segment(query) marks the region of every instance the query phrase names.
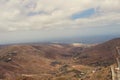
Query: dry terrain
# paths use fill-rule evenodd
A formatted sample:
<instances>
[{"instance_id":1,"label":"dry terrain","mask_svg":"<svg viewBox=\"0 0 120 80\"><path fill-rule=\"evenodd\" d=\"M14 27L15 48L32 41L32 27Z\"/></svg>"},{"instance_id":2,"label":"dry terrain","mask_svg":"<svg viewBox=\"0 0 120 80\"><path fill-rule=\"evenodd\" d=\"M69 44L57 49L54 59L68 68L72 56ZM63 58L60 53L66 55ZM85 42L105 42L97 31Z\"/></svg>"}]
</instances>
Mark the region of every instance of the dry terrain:
<instances>
[{"instance_id":1,"label":"dry terrain","mask_svg":"<svg viewBox=\"0 0 120 80\"><path fill-rule=\"evenodd\" d=\"M0 80L111 80L110 64L111 65L113 65L115 63L116 51L116 46L120 47L120 38L118 38L106 42L104 43L92 45L76 44L60 44L56 43L42 44L23 44L15 45L1 46L0 49Z\"/></svg>"}]
</instances>

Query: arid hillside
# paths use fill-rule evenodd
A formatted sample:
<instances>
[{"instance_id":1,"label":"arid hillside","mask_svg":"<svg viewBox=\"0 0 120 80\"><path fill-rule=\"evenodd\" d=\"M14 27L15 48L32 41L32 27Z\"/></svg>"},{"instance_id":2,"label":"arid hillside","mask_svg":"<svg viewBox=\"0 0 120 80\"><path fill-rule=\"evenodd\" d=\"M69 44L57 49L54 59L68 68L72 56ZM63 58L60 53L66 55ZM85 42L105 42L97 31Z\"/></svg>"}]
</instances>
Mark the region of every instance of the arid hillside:
<instances>
[{"instance_id":1,"label":"arid hillside","mask_svg":"<svg viewBox=\"0 0 120 80\"><path fill-rule=\"evenodd\" d=\"M53 71L53 73L59 68L61 67L56 67L56 65L60 65L61 66L66 64L70 64L72 60L72 55L73 55L71 51L71 50L75 48L71 45L55 44L40 44L38 45L13 45L5 46L0 49L0 65L1 73L0 71L1 80L2 78L5 79L3 78L7 79L6 78L11 80L15 79L16 80L16 76L18 76L18 77L25 74L32 74L36 75L36 74L40 76L45 78L47 77L43 77L46 76ZM44 76L42 76L42 75L44 72L45 74ZM83 47L79 47L80 49Z\"/></svg>"},{"instance_id":2,"label":"arid hillside","mask_svg":"<svg viewBox=\"0 0 120 80\"><path fill-rule=\"evenodd\" d=\"M116 47L120 47L120 38L116 38L116 39L111 40L97 45L86 49L81 52L82 53L78 55L76 62L80 63L81 64L87 65L98 66L108 66L114 63L115 61L116 55L117 57L117 52Z\"/></svg>"},{"instance_id":3,"label":"arid hillside","mask_svg":"<svg viewBox=\"0 0 120 80\"><path fill-rule=\"evenodd\" d=\"M80 80L111 80L111 77L110 70L109 66L114 64L115 63L116 49L114 48L119 47L120 47L120 38L117 38L101 44L95 45L73 44L59 44L55 43L45 44L21 44L17 45L1 46L0 51L0 79L5 80ZM101 74L104 73L106 74Z\"/></svg>"}]
</instances>

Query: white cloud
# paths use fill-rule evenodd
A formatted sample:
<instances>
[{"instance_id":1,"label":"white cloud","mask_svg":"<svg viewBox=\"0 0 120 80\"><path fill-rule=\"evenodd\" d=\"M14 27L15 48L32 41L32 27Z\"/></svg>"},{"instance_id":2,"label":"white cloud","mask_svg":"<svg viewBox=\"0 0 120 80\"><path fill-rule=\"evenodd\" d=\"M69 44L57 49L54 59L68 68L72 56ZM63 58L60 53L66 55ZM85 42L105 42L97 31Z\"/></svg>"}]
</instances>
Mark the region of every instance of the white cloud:
<instances>
[{"instance_id":1,"label":"white cloud","mask_svg":"<svg viewBox=\"0 0 120 80\"><path fill-rule=\"evenodd\" d=\"M111 24L111 23L116 24L120 22L120 17L119 12L120 14L120 10L119 3L120 5L120 0L0 0L0 30L7 31L12 31L27 30L52 29L69 28L73 28L86 27L95 26L97 27L102 25ZM96 14L95 14L91 17L84 18L80 18L76 20L71 19L70 17L74 14L78 12L80 12L92 8L96 9Z\"/></svg>"}]
</instances>

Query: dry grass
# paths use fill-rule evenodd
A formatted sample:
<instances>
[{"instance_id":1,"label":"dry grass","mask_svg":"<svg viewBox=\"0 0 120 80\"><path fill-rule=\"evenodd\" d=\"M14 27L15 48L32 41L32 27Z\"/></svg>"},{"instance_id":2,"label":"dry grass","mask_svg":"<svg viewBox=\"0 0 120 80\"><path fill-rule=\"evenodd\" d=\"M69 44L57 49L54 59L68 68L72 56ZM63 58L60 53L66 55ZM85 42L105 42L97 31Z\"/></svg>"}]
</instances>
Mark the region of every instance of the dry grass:
<instances>
[{"instance_id":1,"label":"dry grass","mask_svg":"<svg viewBox=\"0 0 120 80\"><path fill-rule=\"evenodd\" d=\"M114 47L116 46L120 46L120 39L116 39L118 40L113 40L96 46L88 49L84 49L80 47L78 48L68 45L64 45L54 44L56 45L51 44L47 45L48 44L42 45L17 45L7 46L3 48L0 49L0 77L1 79L4 78L4 80L81 80L79 79L88 80L111 80L111 76L109 67L114 61L113 53L115 53ZM54 66L51 65L52 62L59 62L61 63ZM72 59L76 57L78 58L76 60ZM64 68L64 65L68 65L68 66ZM96 70L95 73L94 73L91 71ZM73 55L77 53L77 56L75 56ZM61 67L63 67L63 69L61 71ZM95 69L99 67L100 67L100 69ZM26 74L26 77L25 75L23 76L22 74Z\"/></svg>"}]
</instances>

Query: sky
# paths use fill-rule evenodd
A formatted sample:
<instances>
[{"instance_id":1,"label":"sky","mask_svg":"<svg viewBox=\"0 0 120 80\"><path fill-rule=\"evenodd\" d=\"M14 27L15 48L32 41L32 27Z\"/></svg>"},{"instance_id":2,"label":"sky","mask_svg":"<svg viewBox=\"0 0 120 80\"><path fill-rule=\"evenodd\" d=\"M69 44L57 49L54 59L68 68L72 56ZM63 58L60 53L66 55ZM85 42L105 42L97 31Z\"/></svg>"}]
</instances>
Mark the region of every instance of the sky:
<instances>
[{"instance_id":1,"label":"sky","mask_svg":"<svg viewBox=\"0 0 120 80\"><path fill-rule=\"evenodd\" d=\"M106 35L108 35L120 37L120 9L119 4L120 6L120 0L0 0L0 44L16 43L31 42L43 42L67 39L69 43L69 39L75 38L90 37L96 36L98 37L102 35L108 36Z\"/></svg>"}]
</instances>

